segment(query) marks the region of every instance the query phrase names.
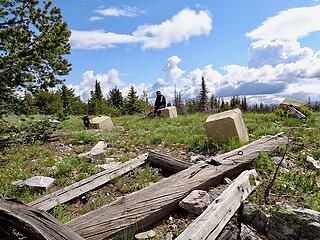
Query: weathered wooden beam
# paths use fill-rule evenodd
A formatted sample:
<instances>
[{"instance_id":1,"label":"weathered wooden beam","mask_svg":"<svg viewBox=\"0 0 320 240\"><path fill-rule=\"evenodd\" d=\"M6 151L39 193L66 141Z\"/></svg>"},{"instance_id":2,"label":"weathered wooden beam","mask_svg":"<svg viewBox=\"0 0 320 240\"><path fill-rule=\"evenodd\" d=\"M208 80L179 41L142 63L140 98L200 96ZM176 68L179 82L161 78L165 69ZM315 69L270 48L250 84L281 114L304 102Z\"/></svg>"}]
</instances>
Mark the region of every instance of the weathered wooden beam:
<instances>
[{"instance_id":1,"label":"weathered wooden beam","mask_svg":"<svg viewBox=\"0 0 320 240\"><path fill-rule=\"evenodd\" d=\"M303 119L307 117L293 106L287 106L287 108L299 119Z\"/></svg>"},{"instance_id":2,"label":"weathered wooden beam","mask_svg":"<svg viewBox=\"0 0 320 240\"><path fill-rule=\"evenodd\" d=\"M59 204L64 203L73 199L87 192L95 189L105 184L115 178L129 172L133 169L138 167L144 164L148 154L144 154L124 163L118 165L114 165L110 166L110 168L91 176L88 178L75 183L69 186L47 195L30 203L28 205L46 211L51 209Z\"/></svg>"},{"instance_id":3,"label":"weathered wooden beam","mask_svg":"<svg viewBox=\"0 0 320 240\"><path fill-rule=\"evenodd\" d=\"M205 189L220 184L224 177L231 177L236 176L249 166L250 162L256 158L262 150L268 153L275 151L278 146L286 143L286 138L280 135L268 136L256 141L249 146L248 150L252 149L255 145L255 151L247 151L246 147L241 148L244 154L240 157L244 159L237 158L238 162L216 166L204 163L200 163L192 166L180 172L149 186L141 190L122 197L108 205L88 213L73 220L67 224L70 228L85 238L90 240L116 238L120 236L126 229L133 228L137 230L148 227L174 211L178 206L179 201L188 195L193 189ZM229 156L229 153L220 156Z\"/></svg>"},{"instance_id":4,"label":"weathered wooden beam","mask_svg":"<svg viewBox=\"0 0 320 240\"><path fill-rule=\"evenodd\" d=\"M240 206L241 204L255 188L259 184L256 180L257 174L255 170L248 170L241 173L234 181L214 202L209 205L207 209L182 232L176 240L195 240L216 239L224 227L232 217Z\"/></svg>"},{"instance_id":5,"label":"weathered wooden beam","mask_svg":"<svg viewBox=\"0 0 320 240\"><path fill-rule=\"evenodd\" d=\"M0 231L3 231L7 235L13 234L12 231L15 230L21 234L29 239L46 240L79 240L84 239L66 226L61 224L53 217L49 214L43 211L27 206L7 201L0 200Z\"/></svg>"},{"instance_id":6,"label":"weathered wooden beam","mask_svg":"<svg viewBox=\"0 0 320 240\"><path fill-rule=\"evenodd\" d=\"M186 169L191 166L191 164L172 157L167 155L152 151L150 151L148 155L147 162L151 165L155 167L159 168L169 173L176 173Z\"/></svg>"},{"instance_id":7,"label":"weathered wooden beam","mask_svg":"<svg viewBox=\"0 0 320 240\"><path fill-rule=\"evenodd\" d=\"M223 154L217 156L211 157L206 162L219 165L227 165L231 164L232 165L236 163L246 162L252 160L256 158L260 152L271 153L275 150L276 145L286 144L287 140L287 136L283 133L280 133L273 136L265 136L249 144L239 148Z\"/></svg>"}]
</instances>

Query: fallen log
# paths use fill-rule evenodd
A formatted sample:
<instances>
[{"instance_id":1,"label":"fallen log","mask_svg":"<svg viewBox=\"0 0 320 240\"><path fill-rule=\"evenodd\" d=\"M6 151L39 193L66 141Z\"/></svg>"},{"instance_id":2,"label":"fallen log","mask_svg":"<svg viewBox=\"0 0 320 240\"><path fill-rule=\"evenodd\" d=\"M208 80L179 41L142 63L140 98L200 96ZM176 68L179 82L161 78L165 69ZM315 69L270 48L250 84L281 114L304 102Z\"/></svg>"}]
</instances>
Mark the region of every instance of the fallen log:
<instances>
[{"instance_id":1,"label":"fallen log","mask_svg":"<svg viewBox=\"0 0 320 240\"><path fill-rule=\"evenodd\" d=\"M127 173L133 169L138 167L144 164L147 158L147 154L143 154L138 157L119 165L114 165L110 166L110 168L91 176L88 178L75 183L69 186L47 195L30 203L28 205L46 211L51 209L59 204L64 203L73 199L87 192L95 189L105 184L115 178Z\"/></svg>"},{"instance_id":2,"label":"fallen log","mask_svg":"<svg viewBox=\"0 0 320 240\"><path fill-rule=\"evenodd\" d=\"M248 161L248 160L256 158L260 152L270 153L274 151L275 145L287 144L287 138L284 133L280 133L273 136L265 136L249 144L239 148L223 154L208 158L206 162L216 165L226 165L244 162Z\"/></svg>"},{"instance_id":3,"label":"fallen log","mask_svg":"<svg viewBox=\"0 0 320 240\"><path fill-rule=\"evenodd\" d=\"M6 236L11 236L10 240L11 239L19 239L13 234L21 234L29 239L46 240L79 240L84 239L75 233L66 226L61 224L53 217L49 214L43 211L23 205L7 201L0 200L0 231L4 232Z\"/></svg>"},{"instance_id":4,"label":"fallen log","mask_svg":"<svg viewBox=\"0 0 320 240\"><path fill-rule=\"evenodd\" d=\"M241 173L227 189L216 199L208 207L205 211L182 232L176 240L195 240L216 239L224 227L229 221L235 213L242 203L255 188L259 184L255 179L257 175L255 170L249 170Z\"/></svg>"},{"instance_id":5,"label":"fallen log","mask_svg":"<svg viewBox=\"0 0 320 240\"><path fill-rule=\"evenodd\" d=\"M192 166L178 173L138 191L122 197L108 205L88 213L73 220L67 224L70 228L85 238L90 240L101 239L119 238L122 233L130 228L134 228L134 230L139 230L150 226L171 213L178 207L178 203L194 189L205 189L220 184L225 177L231 177L236 176L249 166L251 162L263 151L269 153L275 151L278 146L286 143L286 137L282 135L268 136L256 141L248 146L248 150L255 148L255 151L246 151L247 147L242 147L243 155L236 158L239 161L232 164L227 164L219 166L215 166L205 163L200 163ZM221 154L221 158L230 154Z\"/></svg>"},{"instance_id":6,"label":"fallen log","mask_svg":"<svg viewBox=\"0 0 320 240\"><path fill-rule=\"evenodd\" d=\"M191 166L191 164L172 157L167 155L152 151L150 151L148 155L147 162L151 165L155 167L159 168L169 173L177 173L181 171L186 169Z\"/></svg>"}]
</instances>

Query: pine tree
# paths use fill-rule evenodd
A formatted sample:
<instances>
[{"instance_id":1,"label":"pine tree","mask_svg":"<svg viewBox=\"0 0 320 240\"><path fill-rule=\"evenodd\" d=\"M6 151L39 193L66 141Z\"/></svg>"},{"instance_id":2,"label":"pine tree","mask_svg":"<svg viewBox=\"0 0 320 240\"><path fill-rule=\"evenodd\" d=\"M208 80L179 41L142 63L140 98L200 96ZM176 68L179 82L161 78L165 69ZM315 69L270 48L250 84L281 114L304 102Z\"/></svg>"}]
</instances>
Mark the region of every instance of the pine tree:
<instances>
[{"instance_id":1,"label":"pine tree","mask_svg":"<svg viewBox=\"0 0 320 240\"><path fill-rule=\"evenodd\" d=\"M101 89L100 82L99 83L96 79L95 85L95 89L94 94L95 92L95 98L97 101L101 101L103 98L103 94Z\"/></svg>"},{"instance_id":2,"label":"pine tree","mask_svg":"<svg viewBox=\"0 0 320 240\"><path fill-rule=\"evenodd\" d=\"M1 34L0 54L0 114L10 110L10 105L14 104L14 89L19 86L28 88L32 93L54 87L64 81L57 77L68 74L72 67L64 57L70 53L70 45L69 41L70 33L67 24L62 18L60 9L52 6L52 2L35 0L29 1L6 0L0 2L0 36Z\"/></svg>"},{"instance_id":3,"label":"pine tree","mask_svg":"<svg viewBox=\"0 0 320 240\"><path fill-rule=\"evenodd\" d=\"M208 95L207 97L208 91L206 87L205 79L203 76L202 78L200 92L198 102L198 111L202 112L206 112L208 108Z\"/></svg>"},{"instance_id":4,"label":"pine tree","mask_svg":"<svg viewBox=\"0 0 320 240\"><path fill-rule=\"evenodd\" d=\"M141 113L142 111L139 105L138 97L133 85L131 85L129 91L126 101L126 113L130 115L136 114L137 113Z\"/></svg>"},{"instance_id":5,"label":"pine tree","mask_svg":"<svg viewBox=\"0 0 320 240\"><path fill-rule=\"evenodd\" d=\"M108 98L108 100L115 108L120 109L123 107L123 99L121 91L116 87L113 88L113 89L109 91Z\"/></svg>"}]
</instances>

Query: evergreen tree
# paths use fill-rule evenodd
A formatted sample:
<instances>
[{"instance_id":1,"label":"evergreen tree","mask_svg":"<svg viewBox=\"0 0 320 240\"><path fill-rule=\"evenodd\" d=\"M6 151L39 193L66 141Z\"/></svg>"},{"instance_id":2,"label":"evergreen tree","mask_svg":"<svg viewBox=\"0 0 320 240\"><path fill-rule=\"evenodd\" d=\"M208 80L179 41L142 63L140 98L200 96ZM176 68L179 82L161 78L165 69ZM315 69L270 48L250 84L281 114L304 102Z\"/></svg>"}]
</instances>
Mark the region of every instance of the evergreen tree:
<instances>
[{"instance_id":1,"label":"evergreen tree","mask_svg":"<svg viewBox=\"0 0 320 240\"><path fill-rule=\"evenodd\" d=\"M116 87L113 88L113 89L109 91L108 97L108 101L116 108L120 110L122 109L123 105L123 97L121 91Z\"/></svg>"},{"instance_id":2,"label":"evergreen tree","mask_svg":"<svg viewBox=\"0 0 320 240\"><path fill-rule=\"evenodd\" d=\"M103 98L103 94L101 89L100 82L99 83L96 79L95 85L95 89L94 94L95 94L95 98L97 101L101 101Z\"/></svg>"},{"instance_id":3,"label":"evergreen tree","mask_svg":"<svg viewBox=\"0 0 320 240\"><path fill-rule=\"evenodd\" d=\"M245 112L248 111L248 107L246 97L246 95L244 95L242 96L241 105L241 110Z\"/></svg>"},{"instance_id":4,"label":"evergreen tree","mask_svg":"<svg viewBox=\"0 0 320 240\"><path fill-rule=\"evenodd\" d=\"M6 111L10 111L10 107L14 102L14 89L19 86L28 88L33 94L40 89L47 89L63 82L58 76L65 75L70 71L71 66L65 58L65 55L70 53L70 45L69 40L70 34L66 22L63 21L60 9L56 7L52 7L51 1L45 1L41 2L38 0L27 1L17 0L0 1L0 34L1 38L0 49L0 104L1 114Z\"/></svg>"},{"instance_id":5,"label":"evergreen tree","mask_svg":"<svg viewBox=\"0 0 320 240\"><path fill-rule=\"evenodd\" d=\"M202 112L206 112L208 108L208 91L206 87L205 79L203 76L202 78L200 92L198 102L198 111Z\"/></svg>"},{"instance_id":6,"label":"evergreen tree","mask_svg":"<svg viewBox=\"0 0 320 240\"><path fill-rule=\"evenodd\" d=\"M139 105L138 97L133 85L131 85L129 91L128 95L126 99L126 113L130 115L136 114L137 113L141 113L142 111Z\"/></svg>"}]
</instances>

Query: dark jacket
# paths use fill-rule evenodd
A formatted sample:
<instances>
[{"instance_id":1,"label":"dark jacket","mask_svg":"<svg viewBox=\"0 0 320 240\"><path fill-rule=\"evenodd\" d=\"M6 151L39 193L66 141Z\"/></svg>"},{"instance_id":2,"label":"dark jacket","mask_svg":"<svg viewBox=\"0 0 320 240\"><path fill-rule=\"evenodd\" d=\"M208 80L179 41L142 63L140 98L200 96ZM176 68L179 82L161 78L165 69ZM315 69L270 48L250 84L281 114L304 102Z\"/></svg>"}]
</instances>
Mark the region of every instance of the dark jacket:
<instances>
[{"instance_id":1,"label":"dark jacket","mask_svg":"<svg viewBox=\"0 0 320 240\"><path fill-rule=\"evenodd\" d=\"M155 101L155 104L154 105L155 109L159 109L167 107L166 106L166 100L164 96L162 95L159 96L158 95Z\"/></svg>"}]
</instances>

